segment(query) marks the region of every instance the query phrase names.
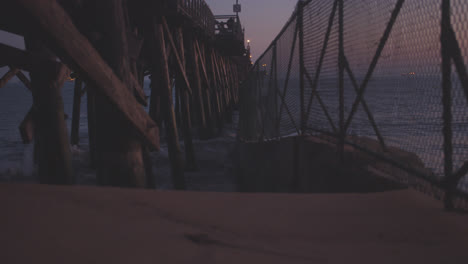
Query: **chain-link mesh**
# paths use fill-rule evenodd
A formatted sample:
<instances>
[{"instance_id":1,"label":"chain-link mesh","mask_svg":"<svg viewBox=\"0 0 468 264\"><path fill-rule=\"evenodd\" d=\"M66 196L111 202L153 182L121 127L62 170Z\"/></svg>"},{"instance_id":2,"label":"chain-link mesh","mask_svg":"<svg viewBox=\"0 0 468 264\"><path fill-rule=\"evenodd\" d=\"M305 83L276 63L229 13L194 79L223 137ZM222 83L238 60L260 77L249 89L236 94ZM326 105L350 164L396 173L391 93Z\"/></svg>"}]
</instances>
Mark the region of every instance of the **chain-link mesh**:
<instances>
[{"instance_id":1,"label":"chain-link mesh","mask_svg":"<svg viewBox=\"0 0 468 264\"><path fill-rule=\"evenodd\" d=\"M346 141L352 144L354 138L367 138L379 143L383 150L397 149L416 154L425 167L425 174L437 181L444 180L446 161L444 151L444 143L453 147L453 175L463 176L463 168L468 162L468 88L463 81L466 71L465 66L468 61L468 3L463 0L451 0L451 25L458 41L449 41L450 48L459 45L460 57L452 50L451 96L452 122L444 118L442 56L442 0L349 0L343 1L311 0L301 2L281 33L254 66L249 79L243 90L244 98L240 100L243 105L250 103L257 114L254 118L250 110L241 114L241 138L253 140L278 138L298 134L327 134L339 137L341 132L346 133ZM340 124L340 62L342 66L343 86L343 116ZM444 122L450 123L452 132L452 142L444 142ZM462 179L458 187L466 192L468 188L468 179ZM300 55L303 59L303 90L301 90ZM343 50L340 58L340 21L343 27L342 41ZM251 131L244 130L242 123L251 121ZM305 106L305 113L301 113L301 104ZM301 40L304 45L303 51L299 48ZM303 39L298 34L302 29ZM301 92L304 99L301 103ZM457 65L457 59L462 62Z\"/></svg>"}]
</instances>

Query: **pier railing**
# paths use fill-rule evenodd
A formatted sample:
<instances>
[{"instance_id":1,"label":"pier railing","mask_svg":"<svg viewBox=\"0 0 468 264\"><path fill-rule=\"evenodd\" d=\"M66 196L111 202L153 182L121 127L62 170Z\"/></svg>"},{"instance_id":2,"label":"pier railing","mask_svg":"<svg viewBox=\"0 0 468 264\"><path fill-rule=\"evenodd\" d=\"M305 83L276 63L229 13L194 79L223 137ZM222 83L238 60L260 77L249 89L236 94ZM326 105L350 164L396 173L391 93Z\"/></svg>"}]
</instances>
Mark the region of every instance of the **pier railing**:
<instances>
[{"instance_id":1,"label":"pier railing","mask_svg":"<svg viewBox=\"0 0 468 264\"><path fill-rule=\"evenodd\" d=\"M454 207L455 197L466 197L468 190L468 180L464 178L468 171L468 76L466 68L468 44L466 34L468 30L468 21L463 11L468 5L462 1L438 0L385 0L381 1L339 0L309 0L299 2L295 11L280 33L253 66L241 92L240 121L240 137L247 141L273 140L289 136L310 134L333 139L339 152L337 158L342 159L345 146L350 145L415 176L423 178L445 193L445 203L448 208ZM387 155L396 149L417 155L419 166L400 160L393 159Z\"/></svg>"},{"instance_id":2,"label":"pier railing","mask_svg":"<svg viewBox=\"0 0 468 264\"><path fill-rule=\"evenodd\" d=\"M215 24L215 19L213 14L210 8L204 0L177 0L176 3L178 12L190 18L190 21L202 29L210 36L214 36Z\"/></svg>"}]
</instances>

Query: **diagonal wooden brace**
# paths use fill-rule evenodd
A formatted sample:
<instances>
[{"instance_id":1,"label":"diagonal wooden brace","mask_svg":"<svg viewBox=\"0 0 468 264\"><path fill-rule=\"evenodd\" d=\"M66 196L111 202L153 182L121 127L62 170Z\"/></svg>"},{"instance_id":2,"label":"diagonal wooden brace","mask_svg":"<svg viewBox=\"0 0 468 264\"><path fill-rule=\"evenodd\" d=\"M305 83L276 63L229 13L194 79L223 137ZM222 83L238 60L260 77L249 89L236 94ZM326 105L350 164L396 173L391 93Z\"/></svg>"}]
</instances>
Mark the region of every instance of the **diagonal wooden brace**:
<instances>
[{"instance_id":1,"label":"diagonal wooden brace","mask_svg":"<svg viewBox=\"0 0 468 264\"><path fill-rule=\"evenodd\" d=\"M17 0L17 2L34 20L45 34L44 37L63 51L67 60L71 62L77 67L86 79L94 83L99 92L107 96L112 103L119 109L122 114L143 138L155 149L159 149L159 138L158 127L136 100L132 93L125 86L89 41L76 27L68 14L56 0L45 0L41 1L33 0Z\"/></svg>"}]
</instances>

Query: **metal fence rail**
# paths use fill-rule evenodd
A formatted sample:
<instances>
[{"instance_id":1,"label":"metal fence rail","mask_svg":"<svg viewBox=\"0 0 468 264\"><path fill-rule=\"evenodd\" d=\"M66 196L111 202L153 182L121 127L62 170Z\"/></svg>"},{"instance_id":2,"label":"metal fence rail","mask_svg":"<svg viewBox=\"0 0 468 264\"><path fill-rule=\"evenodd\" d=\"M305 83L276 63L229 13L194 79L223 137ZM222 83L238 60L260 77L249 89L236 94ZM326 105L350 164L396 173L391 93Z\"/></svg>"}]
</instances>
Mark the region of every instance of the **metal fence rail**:
<instances>
[{"instance_id":1,"label":"metal fence rail","mask_svg":"<svg viewBox=\"0 0 468 264\"><path fill-rule=\"evenodd\" d=\"M468 74L465 66L468 61L468 20L463 12L468 6L463 0L310 0L299 2L290 20L262 56L255 63L241 92L241 102L240 137L244 140L261 140L308 134L333 136L341 154L346 143L368 151L372 151L358 139L372 139L380 145L379 154L397 148L418 155L426 169L418 174L400 161L387 161L430 180L446 191L446 206L451 209L454 195L466 195L468 191L468 179L463 179L468 171Z\"/></svg>"}]
</instances>

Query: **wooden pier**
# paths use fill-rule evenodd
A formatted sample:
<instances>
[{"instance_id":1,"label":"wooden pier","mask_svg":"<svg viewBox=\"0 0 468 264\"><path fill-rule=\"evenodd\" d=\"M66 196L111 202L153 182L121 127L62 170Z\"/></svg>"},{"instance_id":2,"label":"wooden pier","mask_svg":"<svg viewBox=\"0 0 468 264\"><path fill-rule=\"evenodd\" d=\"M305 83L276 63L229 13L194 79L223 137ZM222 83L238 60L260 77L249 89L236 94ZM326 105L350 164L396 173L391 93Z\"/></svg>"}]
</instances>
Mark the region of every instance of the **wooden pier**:
<instances>
[{"instance_id":1,"label":"wooden pier","mask_svg":"<svg viewBox=\"0 0 468 264\"><path fill-rule=\"evenodd\" d=\"M20 0L6 2L0 11L0 29L25 37L26 51L0 44L0 66L9 66L10 70L0 81L0 88L15 75L32 91L33 105L20 127L24 143L34 142L40 182L50 184L74 184L74 179L71 161L70 144L79 144L78 132L81 98L86 92L91 164L97 171L98 185L146 188L154 186L147 153L160 149L160 132L166 136L171 164L173 181L175 189L185 189L184 170L197 170L197 164L192 142L194 129L198 129L201 139L214 137L238 101L239 84L245 76L250 62L244 51L234 53L216 41L215 18L207 4L202 0L106 0L97 2L93 0ZM70 74L76 76L71 137L65 126L61 88ZM142 91L145 77L151 79L151 94L147 95ZM182 151L179 141L182 137L185 143ZM30 80L24 75L22 71L30 72ZM149 105L149 113L143 108Z\"/></svg>"}]
</instances>

